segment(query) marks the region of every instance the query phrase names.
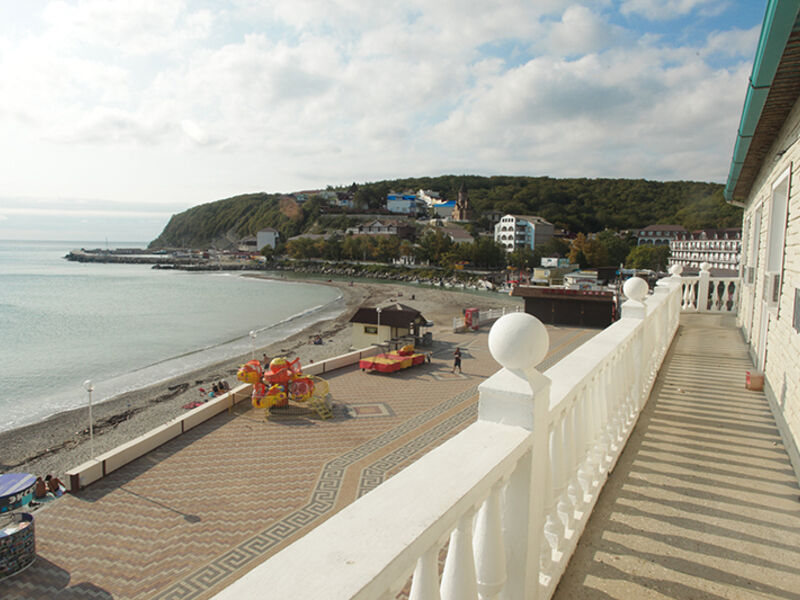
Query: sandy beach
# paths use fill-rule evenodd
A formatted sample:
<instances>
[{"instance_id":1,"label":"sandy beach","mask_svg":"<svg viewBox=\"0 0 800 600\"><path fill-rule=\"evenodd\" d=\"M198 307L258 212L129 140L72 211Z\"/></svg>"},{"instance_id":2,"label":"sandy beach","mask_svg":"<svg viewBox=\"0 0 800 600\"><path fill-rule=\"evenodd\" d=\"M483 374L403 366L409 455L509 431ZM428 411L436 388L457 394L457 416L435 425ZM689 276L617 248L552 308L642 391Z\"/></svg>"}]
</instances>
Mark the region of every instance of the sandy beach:
<instances>
[{"instance_id":1,"label":"sandy beach","mask_svg":"<svg viewBox=\"0 0 800 600\"><path fill-rule=\"evenodd\" d=\"M342 354L351 350L351 334L349 320L360 305L372 306L394 300L419 310L427 320L434 321L433 333L451 330L453 317L461 315L462 309L474 306L483 309L521 305L521 300L500 294L474 294L450 289L421 287L399 284L309 280L299 280L338 287L344 296L347 309L335 319L320 322L290 337L256 348L256 355L300 357L302 365ZM149 387L130 392L94 406L94 454L99 454L134 438L185 412L184 405L205 396L199 389L208 390L215 381L225 379L232 387L237 383L235 375L239 365L250 359L250 354L193 371ZM42 422L0 433L0 472L28 472L43 476L50 473L63 478L65 472L89 459L93 450L89 446L88 409L78 409L56 415ZM319 334L325 343L315 346L310 338Z\"/></svg>"}]
</instances>

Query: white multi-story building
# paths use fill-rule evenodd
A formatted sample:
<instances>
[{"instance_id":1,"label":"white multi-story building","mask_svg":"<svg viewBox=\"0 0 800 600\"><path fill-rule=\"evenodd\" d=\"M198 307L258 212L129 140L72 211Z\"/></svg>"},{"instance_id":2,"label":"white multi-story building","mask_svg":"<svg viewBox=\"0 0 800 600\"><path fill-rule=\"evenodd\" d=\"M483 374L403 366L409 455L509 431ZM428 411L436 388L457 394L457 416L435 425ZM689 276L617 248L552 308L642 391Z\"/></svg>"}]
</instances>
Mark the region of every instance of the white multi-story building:
<instances>
[{"instance_id":1,"label":"white multi-story building","mask_svg":"<svg viewBox=\"0 0 800 600\"><path fill-rule=\"evenodd\" d=\"M709 229L696 231L689 233L679 233L675 239L670 242L670 249L669 266L676 264L691 269L699 270L702 263L708 263L711 268L738 271L741 252L741 228L731 228L718 230Z\"/></svg>"},{"instance_id":2,"label":"white multi-story building","mask_svg":"<svg viewBox=\"0 0 800 600\"><path fill-rule=\"evenodd\" d=\"M554 232L554 226L544 219L538 216L524 216L507 214L495 225L494 234L494 240L502 244L507 252L512 252L521 248L528 248L532 250L536 247L545 243L552 239Z\"/></svg>"},{"instance_id":3,"label":"white multi-story building","mask_svg":"<svg viewBox=\"0 0 800 600\"><path fill-rule=\"evenodd\" d=\"M686 233L686 228L676 225L657 225L648 226L642 229L637 232L637 245L643 245L647 244L654 245L662 245L669 244L672 240L676 239L679 234Z\"/></svg>"}]
</instances>

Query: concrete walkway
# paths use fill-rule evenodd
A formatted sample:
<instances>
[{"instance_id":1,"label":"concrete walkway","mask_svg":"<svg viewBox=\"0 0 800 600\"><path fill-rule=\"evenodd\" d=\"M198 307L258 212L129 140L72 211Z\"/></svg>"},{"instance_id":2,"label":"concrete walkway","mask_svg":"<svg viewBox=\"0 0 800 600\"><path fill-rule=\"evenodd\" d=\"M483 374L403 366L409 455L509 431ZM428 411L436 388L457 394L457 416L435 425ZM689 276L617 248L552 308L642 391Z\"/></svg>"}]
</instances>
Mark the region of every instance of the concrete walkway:
<instances>
[{"instance_id":1,"label":"concrete walkway","mask_svg":"<svg viewBox=\"0 0 800 600\"><path fill-rule=\"evenodd\" d=\"M729 317L683 314L680 327L648 402L627 445L597 504L583 536L555 594L555 599L736 599L763 598L800 599L800 492L764 394L744 389L745 372L753 369L740 334Z\"/></svg>"}]
</instances>

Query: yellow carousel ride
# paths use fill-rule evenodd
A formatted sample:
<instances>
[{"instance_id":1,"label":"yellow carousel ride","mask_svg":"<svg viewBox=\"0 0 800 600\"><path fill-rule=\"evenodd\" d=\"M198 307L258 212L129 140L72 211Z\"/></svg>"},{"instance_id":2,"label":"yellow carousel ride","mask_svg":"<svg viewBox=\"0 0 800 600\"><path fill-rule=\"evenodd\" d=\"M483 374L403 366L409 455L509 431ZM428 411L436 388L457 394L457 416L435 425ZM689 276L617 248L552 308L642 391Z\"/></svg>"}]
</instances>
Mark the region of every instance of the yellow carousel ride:
<instances>
[{"instance_id":1,"label":"yellow carousel ride","mask_svg":"<svg viewBox=\"0 0 800 600\"><path fill-rule=\"evenodd\" d=\"M288 408L291 402L306 405L322 419L327 419L333 416L328 400L329 386L325 380L315 376L303 374L298 357L293 362L281 356L271 361L267 370L263 370L258 360L252 360L241 366L237 374L239 380L253 385L252 396L252 403L255 408L264 408L266 420L270 418L272 408Z\"/></svg>"}]
</instances>

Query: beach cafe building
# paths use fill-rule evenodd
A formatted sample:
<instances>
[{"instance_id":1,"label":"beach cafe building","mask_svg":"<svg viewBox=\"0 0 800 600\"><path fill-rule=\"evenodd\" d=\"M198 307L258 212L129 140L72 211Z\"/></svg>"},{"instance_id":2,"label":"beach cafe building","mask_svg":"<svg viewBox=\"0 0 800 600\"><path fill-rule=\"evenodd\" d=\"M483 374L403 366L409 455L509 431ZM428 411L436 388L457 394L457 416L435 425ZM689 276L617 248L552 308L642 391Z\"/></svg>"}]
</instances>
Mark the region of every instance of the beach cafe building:
<instances>
[{"instance_id":1,"label":"beach cafe building","mask_svg":"<svg viewBox=\"0 0 800 600\"><path fill-rule=\"evenodd\" d=\"M427 322L419 311L408 306L398 303L385 306L359 308L350 320L352 328L352 347L357 348L364 348L375 344L379 344L412 336L418 339L420 332L420 328Z\"/></svg>"},{"instance_id":2,"label":"beach cafe building","mask_svg":"<svg viewBox=\"0 0 800 600\"><path fill-rule=\"evenodd\" d=\"M725 192L727 200L744 208L743 277L713 277L705 264L695 277L684 277L676 264L651 294L645 281L633 277L625 283L621 318L542 373L534 367L549 351L543 325L529 314L516 313L502 317L489 332L489 350L502 368L479 386L478 420L216 595L217 600L251 597L268 588L276 597L393 599L411 577L410 598L420 599L502 598L541 599L553 596L604 485L647 401L670 345L678 345L691 355L692 369L677 369L684 395L667 402L701 406L708 396L714 411L752 401L740 370L713 381L731 391L702 387L721 369L730 369L729 349L708 331L734 343L746 343L755 364L764 374L766 397L797 476L800 472L800 267L800 200L796 170L800 160L800 0L769 0ZM671 501L683 488L656 492L648 507L665 506L661 529L679 524L696 537L669 536L671 552L638 550L648 540L638 535L636 545L621 546L620 526L633 527L600 515L622 553L599 574L635 591L661 585L652 568L666 555L662 572L679 574L668 595L730 597L777 596L750 588L756 570L772 572L770 583L797 571L791 562L767 568L745 548L762 536L736 536L737 554L717 536L734 529L742 519L709 522L718 513L695 514L692 501ZM701 416L693 417L693 456L717 444L722 421L706 427ZM739 408L736 429L753 427L751 444L765 433L764 416ZM704 563L703 544L708 544L734 566L723 589L714 579L729 565ZM720 498L759 486L744 477L733 485L717 483ZM375 308L354 317L354 327L377 326ZM756 493L764 510L783 501L765 488ZM697 465L718 464L709 480L718 480L723 463L709 457ZM660 473L639 473L631 491ZM623 570L629 561L641 565L630 578ZM740 504L721 515L737 516L747 506ZM737 446L736 466L750 455ZM693 327L694 345L683 346ZM691 553L683 553L681 542L691 543Z\"/></svg>"}]
</instances>

